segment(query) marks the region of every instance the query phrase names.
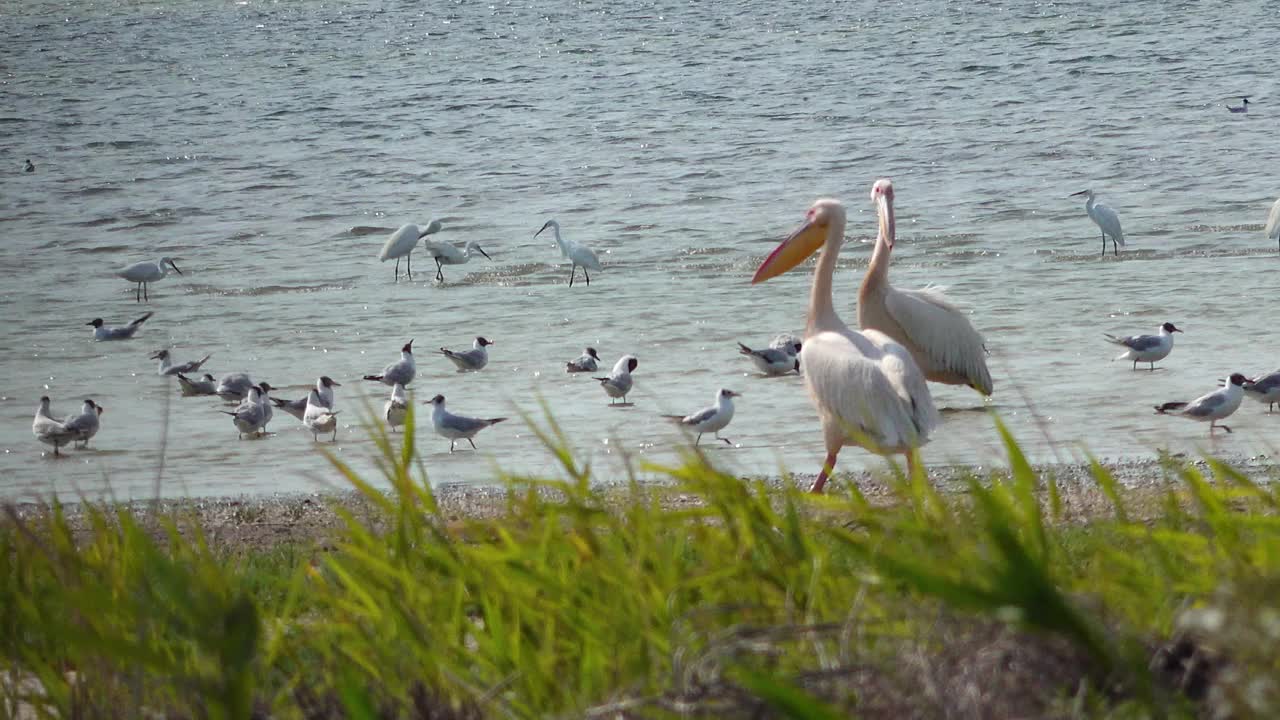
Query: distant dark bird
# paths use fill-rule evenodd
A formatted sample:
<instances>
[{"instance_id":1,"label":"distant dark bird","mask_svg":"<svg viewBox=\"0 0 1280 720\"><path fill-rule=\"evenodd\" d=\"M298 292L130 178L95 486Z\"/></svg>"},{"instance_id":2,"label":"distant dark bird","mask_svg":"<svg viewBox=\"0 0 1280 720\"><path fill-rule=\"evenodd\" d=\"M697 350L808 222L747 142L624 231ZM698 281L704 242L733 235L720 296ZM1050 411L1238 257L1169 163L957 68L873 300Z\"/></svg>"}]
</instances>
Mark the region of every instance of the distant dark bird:
<instances>
[{"instance_id":1,"label":"distant dark bird","mask_svg":"<svg viewBox=\"0 0 1280 720\"><path fill-rule=\"evenodd\" d=\"M1232 106L1228 105L1227 108L1231 113L1243 114L1248 112L1248 106L1250 102L1247 96L1242 98L1242 106Z\"/></svg>"},{"instance_id":2,"label":"distant dark bird","mask_svg":"<svg viewBox=\"0 0 1280 720\"><path fill-rule=\"evenodd\" d=\"M25 162L24 171L29 173L35 171L35 166L29 158Z\"/></svg>"}]
</instances>

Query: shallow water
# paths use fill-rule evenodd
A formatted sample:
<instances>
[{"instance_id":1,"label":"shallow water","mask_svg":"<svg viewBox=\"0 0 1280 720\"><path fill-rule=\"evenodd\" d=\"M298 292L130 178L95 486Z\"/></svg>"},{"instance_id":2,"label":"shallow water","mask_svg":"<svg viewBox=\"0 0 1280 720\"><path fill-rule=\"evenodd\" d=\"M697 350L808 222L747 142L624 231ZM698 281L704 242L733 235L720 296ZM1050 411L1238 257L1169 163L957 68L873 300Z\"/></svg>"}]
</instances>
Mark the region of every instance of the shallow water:
<instances>
[{"instance_id":1,"label":"shallow water","mask_svg":"<svg viewBox=\"0 0 1280 720\"><path fill-rule=\"evenodd\" d=\"M337 481L305 430L280 412L267 439L239 441L215 398L182 398L146 356L166 345L183 361L212 352L211 373L247 370L297 396L321 373L343 381L338 457L371 472L374 447L361 427L362 397L381 408L385 388L356 379L394 360L406 339L417 338L419 402L441 391L458 413L513 416L545 399L574 445L606 476L617 477L623 459L671 462L682 438L660 415L702 408L722 385L745 393L727 435L741 446L713 453L733 472L814 471L822 453L816 419L798 378L760 379L733 343L764 344L778 331L801 329L810 274L800 271L752 288L751 272L819 195L841 197L852 211L836 296L847 320L876 225L866 194L877 176L895 179L900 236L890 277L901 287L942 284L988 337L997 389L994 405L1037 460L1150 455L1158 448L1254 455L1273 446L1280 421L1249 401L1230 423L1237 433L1208 441L1204 425L1151 415L1151 404L1198 395L1229 371L1260 372L1279 364L1266 321L1275 313L1277 253L1260 231L1275 194L1275 51L1256 32L1276 22L1268 3L1182 4L767 3L451 4L422 9L416 3L92 3L8 3L0 16L0 159L0 292L6 308L0 343L0 495L53 491L149 495L157 480L169 496L309 490ZM495 465L519 474L556 471L529 430L517 418L478 436L479 453L456 452L424 428L418 437L435 482L491 479ZM413 282L392 283L393 268L375 256L394 226L441 218L444 241L479 241L494 260L449 269L440 285L421 256ZM64 414L90 395L107 408L94 450L55 460L30 436L30 417L42 393ZM996 436L982 412L949 412L925 455L930 463L992 463ZM561 371L589 343L611 363L624 352L640 356L632 409L611 409L594 382ZM1099 334L1147 332L1167 320L1186 330L1160 373L1131 372ZM551 240L531 237L548 217L601 254L607 268L573 289ZM1129 245L1119 258L1098 259L1099 237L1072 192L1091 186L1121 215ZM143 306L112 269L165 253L185 272L157 283ZM465 346L479 333L497 341L487 370L461 376L432 348ZM133 342L96 344L84 323L97 315L121 324L149 309L157 313ZM940 406L980 407L972 391L933 386ZM854 448L842 454L842 468L880 467L880 460ZM1252 113L1232 116L1222 105L1252 94Z\"/></svg>"}]
</instances>

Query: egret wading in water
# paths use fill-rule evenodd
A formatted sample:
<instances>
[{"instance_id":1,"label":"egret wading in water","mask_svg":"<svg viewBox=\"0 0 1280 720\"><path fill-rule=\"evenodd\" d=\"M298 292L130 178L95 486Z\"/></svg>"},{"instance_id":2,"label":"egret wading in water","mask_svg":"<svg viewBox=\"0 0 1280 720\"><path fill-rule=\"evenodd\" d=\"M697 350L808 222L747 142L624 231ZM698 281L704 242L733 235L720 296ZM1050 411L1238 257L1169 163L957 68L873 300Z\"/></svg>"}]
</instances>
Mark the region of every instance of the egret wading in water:
<instances>
[{"instance_id":1,"label":"egret wading in water","mask_svg":"<svg viewBox=\"0 0 1280 720\"><path fill-rule=\"evenodd\" d=\"M589 248L572 241L562 239L559 223L553 219L547 221L535 235L535 238L548 228L553 230L556 243L564 257L570 259L572 263L571 277L568 285L572 288L577 268L582 266L587 285L591 285L588 270L602 270L602 266L595 252Z\"/></svg>"},{"instance_id":2,"label":"egret wading in water","mask_svg":"<svg viewBox=\"0 0 1280 720\"><path fill-rule=\"evenodd\" d=\"M167 276L169 268L178 274L183 275L172 259L168 257L162 257L157 261L144 261L132 264L116 272L117 276L136 284L136 301L140 302L145 299L149 301L148 285Z\"/></svg>"},{"instance_id":3,"label":"egret wading in water","mask_svg":"<svg viewBox=\"0 0 1280 720\"><path fill-rule=\"evenodd\" d=\"M400 258L405 257L407 274L412 280L410 255L422 237L439 232L443 228L440 220L433 220L421 231L416 224L407 224L399 228L389 237L378 255L379 260L383 262L389 259L396 259L395 277L398 282Z\"/></svg>"},{"instance_id":4,"label":"egret wading in water","mask_svg":"<svg viewBox=\"0 0 1280 720\"><path fill-rule=\"evenodd\" d=\"M908 350L877 330L854 331L841 320L833 306L832 281L846 225L846 211L838 200L820 199L808 210L805 223L781 243L761 265L751 281L756 284L787 272L821 249L811 288L806 329L800 353L804 381L820 417L827 455L811 492L820 493L834 468L841 448L848 444L857 445L877 454L906 454L909 474L914 472L913 450L926 443L939 418L924 377ZM893 221L880 202L880 233L890 232L886 225Z\"/></svg>"},{"instance_id":5,"label":"egret wading in water","mask_svg":"<svg viewBox=\"0 0 1280 720\"><path fill-rule=\"evenodd\" d=\"M477 241L469 241L465 246L465 251L447 243L428 242L424 242L424 249L435 261L437 265L437 280L443 283L444 279L441 266L448 265L462 265L470 261L475 254L483 255L488 260L493 260L481 247Z\"/></svg>"},{"instance_id":6,"label":"egret wading in water","mask_svg":"<svg viewBox=\"0 0 1280 720\"><path fill-rule=\"evenodd\" d=\"M857 318L862 329L878 330L906 348L928 380L945 384L969 386L988 397L993 393L993 383L987 366L984 339L960 310L938 289L901 290L892 286L887 278L890 257L896 241L893 184L887 179L875 183L870 197L888 221L882 221L871 260L858 293Z\"/></svg>"},{"instance_id":7,"label":"egret wading in water","mask_svg":"<svg viewBox=\"0 0 1280 720\"><path fill-rule=\"evenodd\" d=\"M1118 256L1118 247L1126 245L1118 215L1113 209L1100 203L1095 203L1095 195L1091 189L1071 194L1071 197L1085 195L1087 199L1085 205L1086 211L1092 221L1100 228L1102 235L1102 255L1105 255L1105 246L1108 235L1112 239L1115 254Z\"/></svg>"},{"instance_id":8,"label":"egret wading in water","mask_svg":"<svg viewBox=\"0 0 1280 720\"><path fill-rule=\"evenodd\" d=\"M1247 114L1250 102L1247 96L1245 97L1241 97L1242 103L1240 106L1232 106L1228 105L1227 108L1231 113L1242 114Z\"/></svg>"},{"instance_id":9,"label":"egret wading in water","mask_svg":"<svg viewBox=\"0 0 1280 720\"><path fill-rule=\"evenodd\" d=\"M1280 199L1277 199L1271 209L1264 229L1265 237L1272 240L1276 240L1278 244L1278 248L1280 248Z\"/></svg>"}]
</instances>

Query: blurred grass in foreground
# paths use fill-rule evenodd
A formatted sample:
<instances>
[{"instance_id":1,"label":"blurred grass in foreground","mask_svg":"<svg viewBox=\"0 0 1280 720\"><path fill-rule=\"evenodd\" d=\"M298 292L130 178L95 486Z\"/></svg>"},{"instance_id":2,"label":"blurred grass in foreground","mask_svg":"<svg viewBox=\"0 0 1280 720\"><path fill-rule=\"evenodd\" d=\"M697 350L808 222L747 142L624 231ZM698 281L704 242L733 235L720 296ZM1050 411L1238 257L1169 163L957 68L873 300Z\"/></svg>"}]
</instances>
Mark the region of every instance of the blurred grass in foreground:
<instances>
[{"instance_id":1,"label":"blurred grass in foreground","mask_svg":"<svg viewBox=\"0 0 1280 720\"><path fill-rule=\"evenodd\" d=\"M1010 473L970 480L967 494L940 494L922 477L894 477L890 500L872 503L852 486L822 498L726 476L697 453L665 473L670 485L596 486L553 422L535 428L571 480L505 477L507 511L499 518L449 521L439 510L414 447L412 417L401 438L378 434L386 494L333 458L334 468L377 509L372 519L336 508L347 524L341 541L327 549L289 546L247 553L211 549L190 517L146 517L104 505L89 508L90 530L76 535L56 504L37 520L22 519L11 507L0 529L0 716L278 718L665 717L1280 717L1280 529L1275 488L1257 486L1225 464L1167 467L1168 488L1138 508L1100 464L1093 477L1111 504L1108 516L1067 522L1058 486L1034 472L1002 425Z\"/></svg>"}]
</instances>

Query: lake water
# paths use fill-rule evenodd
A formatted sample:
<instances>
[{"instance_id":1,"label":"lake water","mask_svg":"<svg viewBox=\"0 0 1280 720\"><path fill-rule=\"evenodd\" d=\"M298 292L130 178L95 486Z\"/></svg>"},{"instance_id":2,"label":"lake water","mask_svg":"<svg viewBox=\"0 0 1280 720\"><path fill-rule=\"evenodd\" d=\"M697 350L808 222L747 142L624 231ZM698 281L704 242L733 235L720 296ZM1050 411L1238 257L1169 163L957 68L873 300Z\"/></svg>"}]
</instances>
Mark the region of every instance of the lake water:
<instances>
[{"instance_id":1,"label":"lake water","mask_svg":"<svg viewBox=\"0 0 1280 720\"><path fill-rule=\"evenodd\" d=\"M1278 366L1274 333L1280 258L1260 229L1278 193L1275 152L1280 131L1275 47L1260 30L1277 26L1274 3L749 3L51 2L7 0L0 9L0 298L0 496L109 491L124 497L150 494L164 446L163 492L172 496L314 490L338 482L301 424L278 412L268 439L240 441L216 398L182 398L146 356L168 345L182 361L213 352L212 373L246 370L298 397L320 373L338 378L342 424L335 454L362 471L373 471L374 446L361 426L362 397L381 408L386 388L356 379L393 361L409 337L418 347L417 401L443 392L458 413L513 416L545 399L574 445L603 477L617 477L623 460L672 462L682 438L660 415L704 407L722 385L744 392L728 435L741 447L714 449L715 460L736 473L816 472L822 454L817 422L799 378L763 379L736 353L735 340L764 345L777 331L802 329L810 272L797 272L752 288L750 274L818 196L841 197L850 208L849 240L835 288L847 321L876 226L867 191L878 176L895 180L900 236L890 277L901 287L943 284L989 339L998 410L1037 460L1153 455L1157 449L1247 455L1270 451L1280 422L1249 401L1230 423L1237 433L1208 442L1205 425L1152 415L1151 404L1205 393L1228 371L1258 372ZM447 453L447 440L418 431L433 482L473 482L492 478L496 466L520 474L556 470L529 430L515 419L479 435L480 452ZM375 255L393 227L437 217L446 241L478 241L494 259L447 269L447 283L435 284L424 253L413 282L398 282ZM40 394L65 414L90 395L107 408L92 450L56 460L29 433ZM981 412L951 412L924 453L929 463L998 461L992 422ZM565 375L562 364L590 343L611 363L624 352L639 356L633 409L611 409L594 381ZM1149 332L1167 320L1186 330L1160 373L1133 373L1099 334ZM589 286L566 287L569 270L539 227L555 216L567 237L598 249L606 266ZM1119 258L1098 259L1100 239L1074 192L1090 186L1121 215L1129 245ZM154 284L144 305L111 270L165 253L186 273ZM432 348L467 346L477 333L496 340L489 368L462 376ZM92 343L89 319L123 323L150 309L157 313L133 342ZM970 390L933 386L940 406L971 409L983 403ZM841 456L842 469L882 467L881 460L853 447ZM1254 96L1249 115L1228 114L1240 93Z\"/></svg>"}]
</instances>

